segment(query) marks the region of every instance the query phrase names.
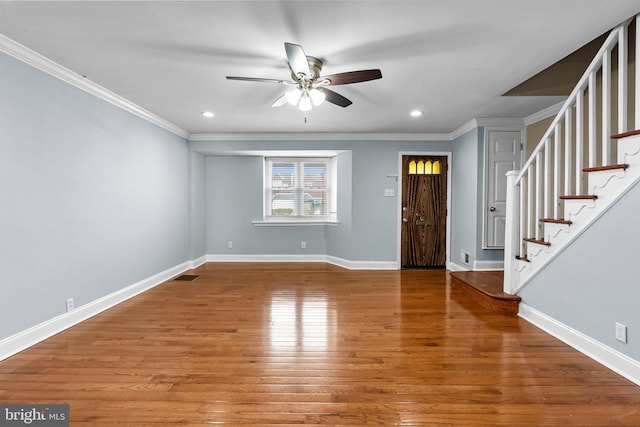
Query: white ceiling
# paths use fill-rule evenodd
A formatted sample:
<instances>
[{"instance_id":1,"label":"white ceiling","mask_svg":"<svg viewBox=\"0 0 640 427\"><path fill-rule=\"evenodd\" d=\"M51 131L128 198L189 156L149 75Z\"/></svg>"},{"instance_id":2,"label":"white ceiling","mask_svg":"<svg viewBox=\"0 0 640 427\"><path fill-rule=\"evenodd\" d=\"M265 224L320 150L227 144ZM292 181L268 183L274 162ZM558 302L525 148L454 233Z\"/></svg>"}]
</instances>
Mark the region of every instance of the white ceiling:
<instances>
[{"instance_id":1,"label":"white ceiling","mask_svg":"<svg viewBox=\"0 0 640 427\"><path fill-rule=\"evenodd\" d=\"M562 100L557 97L500 97L505 92L640 11L640 0L541 0L303 1L0 1L0 33L37 52L193 134L331 133L406 134L449 133L475 118L526 117ZM225 80L226 75L289 79L283 42L302 44L307 54L324 60L323 75L362 69L380 68L383 79L331 88L353 101L346 109L326 103L305 114L290 106L271 108L270 104L286 90L281 85ZM426 113L416 120L408 115L415 108ZM215 112L214 119L203 118L201 112L207 110Z\"/></svg>"}]
</instances>

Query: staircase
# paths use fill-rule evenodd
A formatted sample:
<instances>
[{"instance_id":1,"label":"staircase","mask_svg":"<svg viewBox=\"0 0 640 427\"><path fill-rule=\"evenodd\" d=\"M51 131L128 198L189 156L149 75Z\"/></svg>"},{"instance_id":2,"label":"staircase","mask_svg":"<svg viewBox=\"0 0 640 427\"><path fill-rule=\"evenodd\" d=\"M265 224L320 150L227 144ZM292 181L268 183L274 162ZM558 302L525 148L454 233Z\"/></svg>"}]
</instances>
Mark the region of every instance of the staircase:
<instances>
[{"instance_id":1,"label":"staircase","mask_svg":"<svg viewBox=\"0 0 640 427\"><path fill-rule=\"evenodd\" d=\"M516 279L521 285L518 290L522 288L528 280L574 239L580 235L587 227L605 213L608 208L640 179L640 130L627 134L615 135L611 137L620 140L618 147L618 163L614 165L582 169L587 176L589 194L560 196L559 200L563 203L563 219L545 218L540 219L542 234L542 238L523 238L524 253L516 257L514 272Z\"/></svg>"},{"instance_id":2,"label":"staircase","mask_svg":"<svg viewBox=\"0 0 640 427\"><path fill-rule=\"evenodd\" d=\"M533 152L521 171L512 171L507 174L507 211L506 215L504 293L515 295L557 255L601 216L640 179L640 131L627 131L631 117L627 111L634 111L634 128L640 128L640 67L630 67L629 56L640 58L640 41L636 40L634 48L629 50L629 27L637 27L638 16L623 23L613 30ZM629 93L628 87L635 87L635 93Z\"/></svg>"}]
</instances>

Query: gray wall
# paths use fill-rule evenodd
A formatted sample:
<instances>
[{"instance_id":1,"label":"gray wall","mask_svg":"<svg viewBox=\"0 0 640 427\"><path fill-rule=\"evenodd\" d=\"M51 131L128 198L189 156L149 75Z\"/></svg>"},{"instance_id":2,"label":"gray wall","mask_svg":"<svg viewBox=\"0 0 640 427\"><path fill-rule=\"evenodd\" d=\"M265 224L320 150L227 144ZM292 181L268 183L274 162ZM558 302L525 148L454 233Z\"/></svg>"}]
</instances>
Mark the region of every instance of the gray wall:
<instances>
[{"instance_id":1,"label":"gray wall","mask_svg":"<svg viewBox=\"0 0 640 427\"><path fill-rule=\"evenodd\" d=\"M640 229L637 225L637 213L640 209L640 185L637 185L570 245L541 272L519 293L524 303L590 337L635 359L640 361L640 317L637 312L640 299L637 268L637 243L640 239ZM624 344L615 340L615 321L628 325L628 343ZM627 224L622 230L620 224Z\"/></svg>"},{"instance_id":2,"label":"gray wall","mask_svg":"<svg viewBox=\"0 0 640 427\"><path fill-rule=\"evenodd\" d=\"M206 169L205 162L205 156L196 152L189 150L189 198L190 220L190 259L193 260L203 257L207 254L206 247L206 218L205 214L206 204L206 189L205 185L206 181L205 174Z\"/></svg>"},{"instance_id":3,"label":"gray wall","mask_svg":"<svg viewBox=\"0 0 640 427\"><path fill-rule=\"evenodd\" d=\"M189 260L189 155L186 141L116 107L10 57L0 53L0 215L0 314L0 340L65 312L65 300L73 296L77 307Z\"/></svg>"},{"instance_id":4,"label":"gray wall","mask_svg":"<svg viewBox=\"0 0 640 427\"><path fill-rule=\"evenodd\" d=\"M452 145L453 149L452 192L452 206L451 215L452 227L451 250L451 261L458 265L469 268L478 257L477 240L478 180L478 151L479 139L482 134L477 128L457 138ZM470 265L465 265L462 261L460 255L461 251L469 252L470 256Z\"/></svg>"},{"instance_id":5,"label":"gray wall","mask_svg":"<svg viewBox=\"0 0 640 427\"><path fill-rule=\"evenodd\" d=\"M320 254L334 256L350 261L397 261L398 182L386 175L398 174L398 153L416 151L452 152L452 182L448 184L452 195L452 247L453 261L459 264L460 249L468 250L474 259L484 260L493 253L479 249L477 220L481 188L478 184L481 174L479 167L483 160L479 156L482 132L476 129L451 142L442 141L194 141L190 143L192 150L204 153L244 150L301 150L338 150L339 176L338 210L339 226L255 227L250 221L262 219L262 202L263 162L261 157L208 155L206 161L206 253L213 255L281 254L300 255ZM397 197L384 197L384 188L395 188ZM307 241L307 249L300 249L301 240ZM227 249L227 241L233 241L233 249Z\"/></svg>"},{"instance_id":6,"label":"gray wall","mask_svg":"<svg viewBox=\"0 0 640 427\"><path fill-rule=\"evenodd\" d=\"M504 257L504 250L484 249L482 244L483 234L484 160L484 128L478 127L457 138L452 143L454 164L452 182L452 230L451 261L461 267L472 268L475 261L502 261ZM470 256L470 264L466 265L461 258L461 251L469 252Z\"/></svg>"},{"instance_id":7,"label":"gray wall","mask_svg":"<svg viewBox=\"0 0 640 427\"><path fill-rule=\"evenodd\" d=\"M263 158L251 156L209 156L206 160L206 248L208 254L224 255L271 254L275 255L300 253L309 254L325 253L324 228L319 226L291 227L255 227L251 221L262 219L263 206L262 202ZM307 248L303 250L300 244L303 240L307 242ZM233 242L233 248L229 249L227 245L229 241Z\"/></svg>"}]
</instances>

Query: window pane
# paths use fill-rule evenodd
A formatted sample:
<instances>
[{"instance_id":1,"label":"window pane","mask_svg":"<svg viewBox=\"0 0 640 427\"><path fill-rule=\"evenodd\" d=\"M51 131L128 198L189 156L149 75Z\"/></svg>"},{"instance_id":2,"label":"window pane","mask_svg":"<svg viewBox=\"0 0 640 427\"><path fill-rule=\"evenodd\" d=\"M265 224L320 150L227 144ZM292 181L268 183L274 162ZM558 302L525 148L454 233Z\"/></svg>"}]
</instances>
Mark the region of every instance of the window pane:
<instances>
[{"instance_id":1,"label":"window pane","mask_svg":"<svg viewBox=\"0 0 640 427\"><path fill-rule=\"evenodd\" d=\"M429 159L425 164L425 174L433 174L432 165L432 163Z\"/></svg>"},{"instance_id":2,"label":"window pane","mask_svg":"<svg viewBox=\"0 0 640 427\"><path fill-rule=\"evenodd\" d=\"M303 167L303 184L304 190L303 211L303 215L308 216L327 216L327 173L327 162L304 162Z\"/></svg>"},{"instance_id":3,"label":"window pane","mask_svg":"<svg viewBox=\"0 0 640 427\"><path fill-rule=\"evenodd\" d=\"M416 162L417 161L413 160L409 163L409 174L415 174L417 173L417 169Z\"/></svg>"},{"instance_id":4,"label":"window pane","mask_svg":"<svg viewBox=\"0 0 640 427\"><path fill-rule=\"evenodd\" d=\"M287 188L295 189L295 163L289 162L273 162L271 169L271 178L272 182L271 187L272 189Z\"/></svg>"},{"instance_id":5,"label":"window pane","mask_svg":"<svg viewBox=\"0 0 640 427\"><path fill-rule=\"evenodd\" d=\"M296 216L296 202L295 191L273 190L271 198L271 205L270 214L273 216Z\"/></svg>"}]
</instances>

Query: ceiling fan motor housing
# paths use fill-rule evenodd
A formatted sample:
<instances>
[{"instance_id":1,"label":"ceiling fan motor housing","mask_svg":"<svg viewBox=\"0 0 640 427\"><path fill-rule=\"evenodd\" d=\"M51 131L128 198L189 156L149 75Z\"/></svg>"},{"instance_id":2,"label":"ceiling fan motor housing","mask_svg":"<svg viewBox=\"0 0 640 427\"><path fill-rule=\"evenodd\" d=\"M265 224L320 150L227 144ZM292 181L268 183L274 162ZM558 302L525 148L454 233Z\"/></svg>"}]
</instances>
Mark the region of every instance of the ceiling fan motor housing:
<instances>
[{"instance_id":1,"label":"ceiling fan motor housing","mask_svg":"<svg viewBox=\"0 0 640 427\"><path fill-rule=\"evenodd\" d=\"M321 60L315 57L310 56L306 56L309 68L310 74L303 80L314 81L320 76L323 64ZM297 81L300 77L296 75L293 70L291 70L293 81Z\"/></svg>"}]
</instances>

